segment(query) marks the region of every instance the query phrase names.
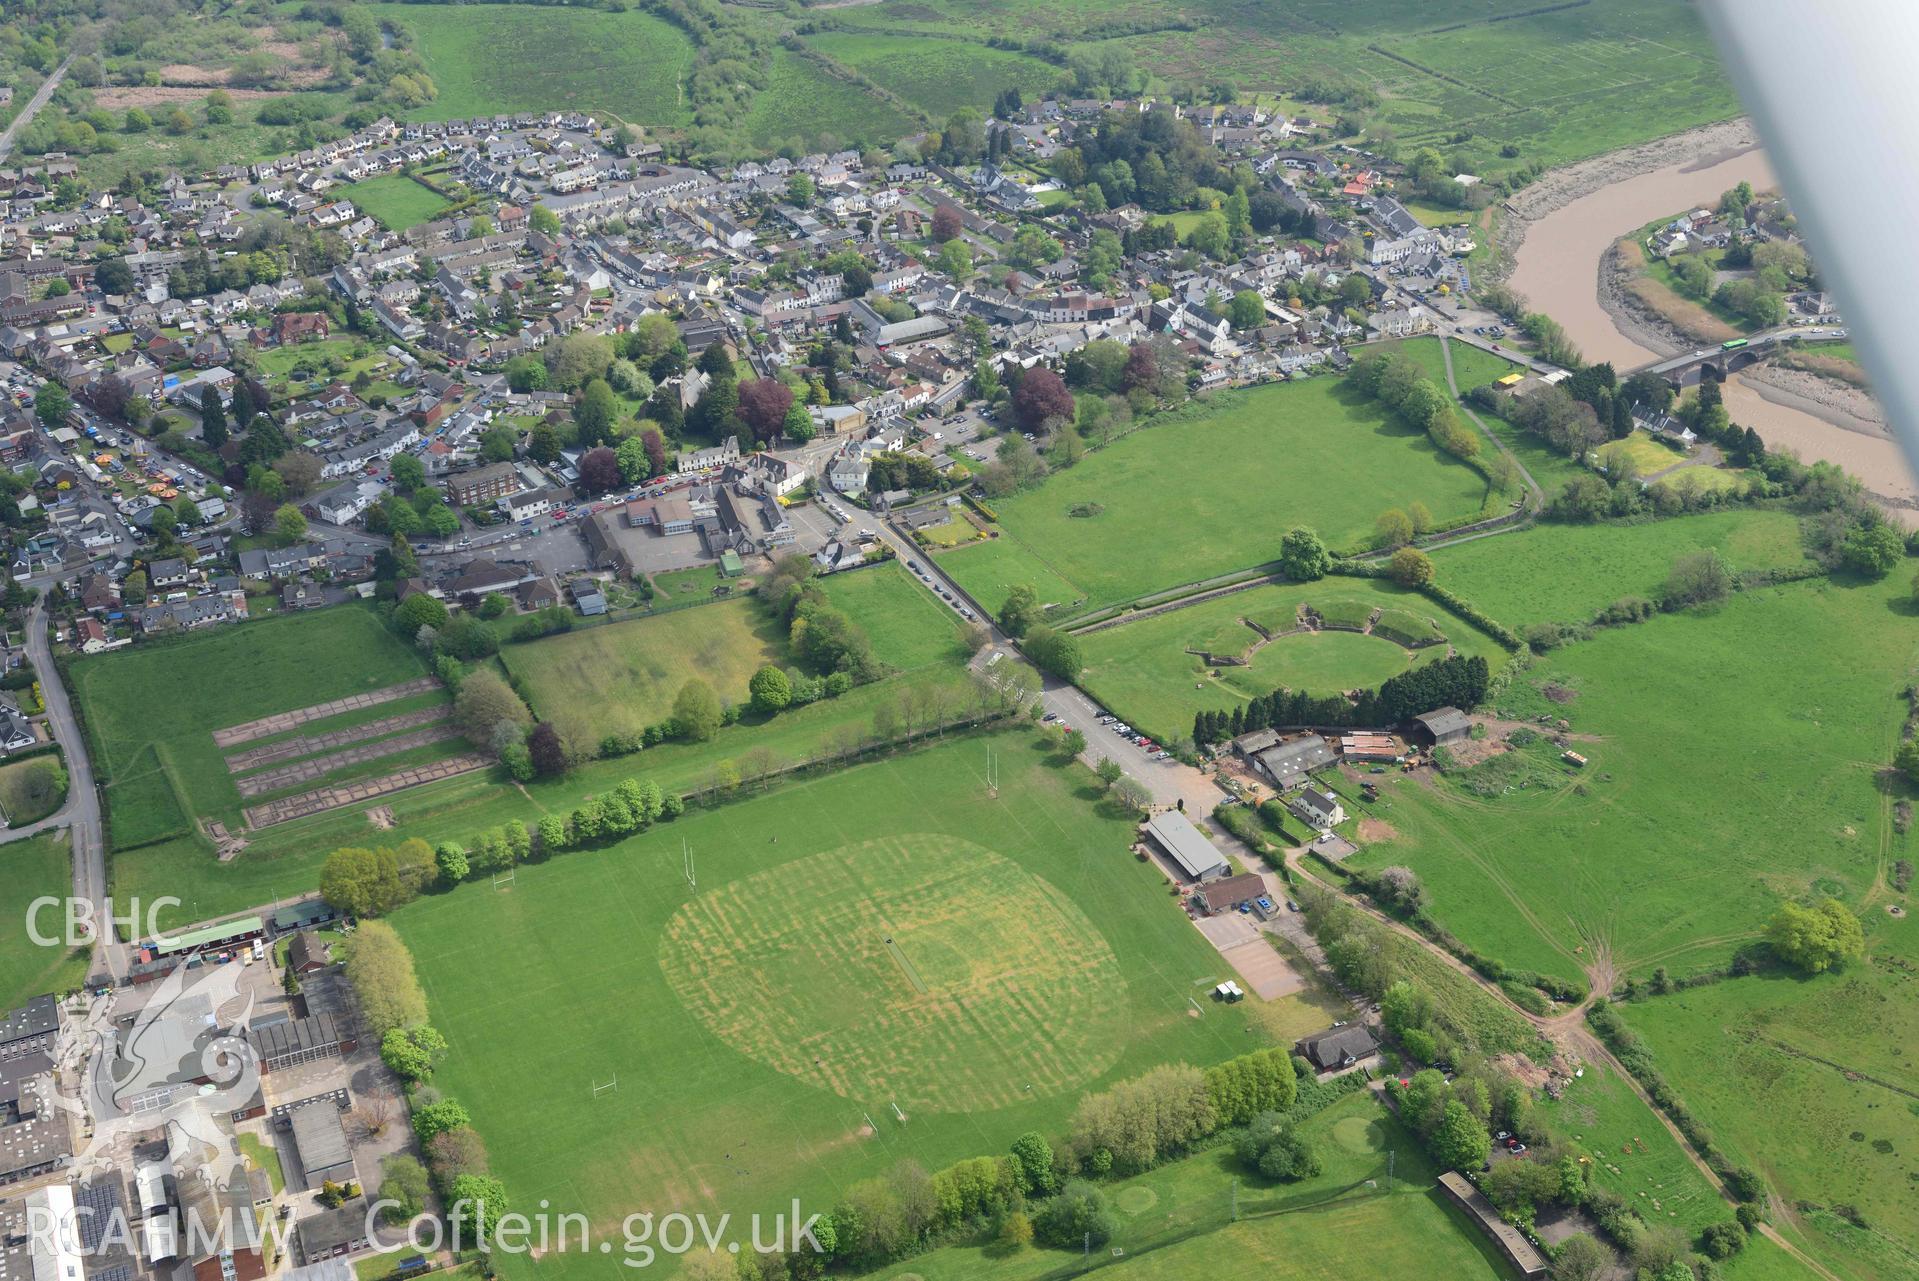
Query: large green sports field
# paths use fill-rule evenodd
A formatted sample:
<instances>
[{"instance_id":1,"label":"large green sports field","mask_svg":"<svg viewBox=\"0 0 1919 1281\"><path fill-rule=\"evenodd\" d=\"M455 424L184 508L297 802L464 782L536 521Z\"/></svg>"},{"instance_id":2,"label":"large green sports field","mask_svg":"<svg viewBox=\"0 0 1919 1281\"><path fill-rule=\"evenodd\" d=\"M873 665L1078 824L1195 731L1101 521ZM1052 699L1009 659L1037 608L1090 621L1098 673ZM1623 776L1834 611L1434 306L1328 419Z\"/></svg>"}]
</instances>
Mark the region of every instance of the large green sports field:
<instances>
[{"instance_id":1,"label":"large green sports field","mask_svg":"<svg viewBox=\"0 0 1919 1281\"><path fill-rule=\"evenodd\" d=\"M438 88L438 98L410 114L413 118L439 120L524 111L577 110L646 125L678 125L687 118L681 81L692 61L692 43L678 28L651 13L524 5L441 6L387 3L364 6L382 21L406 29Z\"/></svg>"},{"instance_id":2,"label":"large green sports field","mask_svg":"<svg viewBox=\"0 0 1919 1281\"><path fill-rule=\"evenodd\" d=\"M1648 974L1657 965L1679 973L1724 960L1757 935L1780 900L1818 890L1857 899L1907 843L1892 830L1891 799L1875 782L1895 743L1919 651L1907 607L1906 583L1851 586L1816 581L1748 591L1715 610L1658 617L1640 625L1612 629L1541 659L1498 699L1509 717L1566 717L1589 764L1576 774L1546 752L1503 758L1436 785L1395 781L1376 812L1397 834L1357 856L1359 866L1410 865L1426 883L1435 915L1472 947L1509 963L1576 978L1584 971Z\"/></svg>"},{"instance_id":3,"label":"large green sports field","mask_svg":"<svg viewBox=\"0 0 1919 1281\"><path fill-rule=\"evenodd\" d=\"M86 974L85 953L73 953L63 948L40 948L31 942L27 928L28 911L37 898L56 898L63 904L72 891L71 868L66 835L53 833L0 845L0 908L7 926L0 930L0 1009L12 1009L27 999L45 993L61 994L80 985ZM44 936L58 937L64 928L63 909L56 907L41 914L37 925Z\"/></svg>"},{"instance_id":4,"label":"large green sports field","mask_svg":"<svg viewBox=\"0 0 1919 1281\"><path fill-rule=\"evenodd\" d=\"M940 564L983 604L996 609L1011 587L1025 581L1041 586L1041 601L1088 609L1272 560L1285 529L1303 523L1315 527L1331 548L1349 550L1371 545L1374 521L1383 509L1423 501L1441 524L1477 515L1488 502L1487 484L1477 471L1442 454L1380 405L1332 378L1220 394L1191 418L1139 430L1028 491L995 502L1000 535L990 555L968 546L940 556ZM1071 510L1089 502L1104 506L1098 516L1074 517Z\"/></svg>"},{"instance_id":5,"label":"large green sports field","mask_svg":"<svg viewBox=\"0 0 1919 1281\"><path fill-rule=\"evenodd\" d=\"M763 665L785 663L784 628L753 599L734 599L630 621L585 628L541 640L505 646L500 657L511 677L539 718L552 722L569 742L590 749L609 733L634 733L669 717L675 697L688 679L706 680L725 702L745 702L749 678Z\"/></svg>"},{"instance_id":6,"label":"large green sports field","mask_svg":"<svg viewBox=\"0 0 1919 1281\"><path fill-rule=\"evenodd\" d=\"M850 1182L912 1157L931 1170L961 1157L1001 1151L1019 1132L1059 1126L1080 1092L1173 1059L1208 1064L1259 1045L1246 1007L1195 1009L1189 998L1222 974L1224 963L1167 900L1161 875L1127 856L1132 824L1091 804L1092 776L1023 731L966 739L818 778L711 812L698 812L617 846L524 867L508 892L477 885L413 903L392 918L414 952L437 1025L453 1046L435 1085L467 1105L517 1203L547 1198L605 1228L637 1209L746 1213L800 1203L823 1208ZM999 797L989 798L983 780L988 745L999 755ZM584 1275L590 1264L548 1256L540 1266ZM620 1089L594 1099L590 1084L618 1076ZM697 889L684 876L683 847L692 851Z\"/></svg>"},{"instance_id":7,"label":"large green sports field","mask_svg":"<svg viewBox=\"0 0 1919 1281\"><path fill-rule=\"evenodd\" d=\"M1871 903L1850 899L1869 930L1867 959L1842 972L1803 979L1782 974L1748 977L1621 1006L1626 1023L1647 1042L1660 1069L1734 1161L1758 1169L1787 1213L1783 1226L1810 1252L1843 1274L1878 1281L1908 1278L1919 1272L1919 1223L1910 1212L1919 1166L1919 1066L1913 1059L1919 1031L1919 926L1884 912L1889 901L1911 907L1910 898L1882 890ZM1856 1208L1864 1226L1831 1209L1843 1204Z\"/></svg>"},{"instance_id":8,"label":"large green sports field","mask_svg":"<svg viewBox=\"0 0 1919 1281\"><path fill-rule=\"evenodd\" d=\"M477 832L525 814L528 794L541 811L564 813L636 772L681 793L708 787L728 761L748 775L839 752L889 721L895 726L918 722L932 711L951 717L976 703L952 616L893 565L823 579L828 597L870 634L876 657L892 671L873 683L766 720L726 726L705 743L667 742L634 756L587 762L557 779L534 781L522 793L488 770L430 784L382 799L396 825L377 839L470 840ZM256 832L242 857L219 864L205 841L189 836L163 774L150 768L127 788L152 787L159 814L172 816L174 837L148 826L153 842L132 850L116 841L114 872L117 893L176 894L186 903L168 922L190 921L311 890L326 853L339 845L364 843L374 832L362 807L304 818ZM338 635L334 609L285 619L287 652L304 652L296 640L309 625L319 645ZM728 606L702 606L641 622L755 617L756 606L743 599ZM507 659L555 642L550 639L507 647ZM629 636L650 634L609 625L595 631ZM639 696L652 697L637 678L629 689ZM609 662L636 664L641 660L617 653ZM562 687L560 707L580 694ZM416 705L411 700L390 705L395 710Z\"/></svg>"},{"instance_id":9,"label":"large green sports field","mask_svg":"<svg viewBox=\"0 0 1919 1281\"><path fill-rule=\"evenodd\" d=\"M1080 641L1086 665L1083 683L1104 705L1165 742L1187 737L1195 712L1229 709L1280 687L1323 693L1377 686L1389 677L1452 652L1485 655L1496 667L1504 653L1490 637L1426 597L1383 580L1330 578L1315 583L1267 585L1085 634ZM1310 606L1328 622L1371 629L1300 631L1299 610ZM1247 666L1212 665L1194 652L1246 658ZM1441 641L1410 648L1404 641L1436 637ZM1254 623L1274 638L1266 641Z\"/></svg>"},{"instance_id":10,"label":"large green sports field","mask_svg":"<svg viewBox=\"0 0 1919 1281\"><path fill-rule=\"evenodd\" d=\"M210 629L174 640L78 660L68 670L95 755L95 769L104 780L111 845L116 850L181 836L197 818L215 818L237 830L241 799L212 731L259 718L405 682L425 675L419 654L385 627L369 608L350 604L302 616L287 615ZM366 715L387 715L446 700L442 693L382 706ZM351 716L305 728L333 729L353 721Z\"/></svg>"}]
</instances>

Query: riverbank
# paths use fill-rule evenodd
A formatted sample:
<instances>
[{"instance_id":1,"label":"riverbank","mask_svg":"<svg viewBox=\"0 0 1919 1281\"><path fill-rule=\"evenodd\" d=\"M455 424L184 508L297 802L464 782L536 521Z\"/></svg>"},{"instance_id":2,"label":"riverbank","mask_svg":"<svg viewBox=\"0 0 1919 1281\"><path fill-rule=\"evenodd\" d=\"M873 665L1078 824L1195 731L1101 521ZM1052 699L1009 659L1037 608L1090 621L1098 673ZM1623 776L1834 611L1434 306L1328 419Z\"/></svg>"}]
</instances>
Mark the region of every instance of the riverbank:
<instances>
[{"instance_id":1,"label":"riverbank","mask_svg":"<svg viewBox=\"0 0 1919 1281\"><path fill-rule=\"evenodd\" d=\"M1776 181L1748 121L1734 121L1689 132L1550 172L1510 201L1500 226L1502 255L1509 255L1505 281L1535 309L1556 319L1587 360L1611 362L1622 374L1651 361L1706 345L1682 332L1632 292L1634 267L1620 246L1620 237L1674 212L1715 202L1722 192L1743 180L1762 190ZM1886 425L1884 413L1864 389L1770 363L1737 373L1724 388L1733 419L1758 431L1770 447L1791 449L1804 459L1832 461L1862 479L1869 492L1908 525L1919 519L1919 484Z\"/></svg>"},{"instance_id":2,"label":"riverbank","mask_svg":"<svg viewBox=\"0 0 1919 1281\"><path fill-rule=\"evenodd\" d=\"M1760 141L1750 121L1742 118L1693 129L1549 171L1505 201L1493 236L1495 247L1490 273L1495 280L1507 280L1533 224L1604 189L1634 178L1668 168L1683 174L1716 167L1753 153L1765 165ZM1611 235L1623 234L1624 227L1615 226Z\"/></svg>"}]
</instances>

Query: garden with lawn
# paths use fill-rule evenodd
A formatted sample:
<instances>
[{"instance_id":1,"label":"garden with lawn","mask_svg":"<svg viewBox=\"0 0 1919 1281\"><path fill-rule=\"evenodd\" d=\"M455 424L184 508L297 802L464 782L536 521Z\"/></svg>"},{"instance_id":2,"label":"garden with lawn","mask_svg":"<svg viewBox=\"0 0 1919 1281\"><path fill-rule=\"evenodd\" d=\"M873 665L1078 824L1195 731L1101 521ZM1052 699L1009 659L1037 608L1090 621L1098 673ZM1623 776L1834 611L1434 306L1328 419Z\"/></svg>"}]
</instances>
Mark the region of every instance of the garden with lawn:
<instances>
[{"instance_id":1,"label":"garden with lawn","mask_svg":"<svg viewBox=\"0 0 1919 1281\"><path fill-rule=\"evenodd\" d=\"M394 174L356 181L344 189L344 196L363 213L371 216L389 231L402 232L432 219L448 206L445 197L409 176Z\"/></svg>"}]
</instances>

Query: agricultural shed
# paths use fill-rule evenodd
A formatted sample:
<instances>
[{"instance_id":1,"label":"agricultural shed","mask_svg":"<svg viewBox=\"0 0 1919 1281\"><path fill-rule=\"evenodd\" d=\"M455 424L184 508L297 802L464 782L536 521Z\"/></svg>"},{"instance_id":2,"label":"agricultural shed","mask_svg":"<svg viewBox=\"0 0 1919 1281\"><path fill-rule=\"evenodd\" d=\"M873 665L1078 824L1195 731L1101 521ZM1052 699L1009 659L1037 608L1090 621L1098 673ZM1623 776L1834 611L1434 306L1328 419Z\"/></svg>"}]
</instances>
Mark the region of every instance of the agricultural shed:
<instances>
[{"instance_id":1,"label":"agricultural shed","mask_svg":"<svg viewBox=\"0 0 1919 1281\"><path fill-rule=\"evenodd\" d=\"M1176 810L1168 810L1153 815L1145 825L1146 833L1190 880L1202 882L1224 876L1228 870L1228 865L1211 842L1183 813Z\"/></svg>"},{"instance_id":2,"label":"agricultural shed","mask_svg":"<svg viewBox=\"0 0 1919 1281\"><path fill-rule=\"evenodd\" d=\"M1413 718L1425 737L1430 740L1431 745L1437 746L1464 740L1470 733L1473 722L1459 709L1450 706L1436 709Z\"/></svg>"},{"instance_id":3,"label":"agricultural shed","mask_svg":"<svg viewBox=\"0 0 1919 1281\"><path fill-rule=\"evenodd\" d=\"M1337 758L1332 748L1322 736L1310 734L1278 744L1259 753L1257 759L1260 766L1279 788L1289 790L1302 786L1306 783L1311 772L1334 764Z\"/></svg>"}]
</instances>

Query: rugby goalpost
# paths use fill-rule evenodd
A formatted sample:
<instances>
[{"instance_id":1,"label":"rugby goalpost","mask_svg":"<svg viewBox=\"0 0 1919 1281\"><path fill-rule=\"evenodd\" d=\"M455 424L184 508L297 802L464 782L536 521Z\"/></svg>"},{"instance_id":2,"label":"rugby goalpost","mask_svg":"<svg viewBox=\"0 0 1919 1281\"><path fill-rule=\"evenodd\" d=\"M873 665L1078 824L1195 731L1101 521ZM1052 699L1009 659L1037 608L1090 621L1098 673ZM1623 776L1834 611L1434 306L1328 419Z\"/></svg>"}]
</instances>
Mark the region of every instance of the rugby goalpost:
<instances>
[{"instance_id":1,"label":"rugby goalpost","mask_svg":"<svg viewBox=\"0 0 1919 1281\"><path fill-rule=\"evenodd\" d=\"M997 799L999 792L999 779L997 754L993 748L989 746L986 750L986 785L989 798Z\"/></svg>"},{"instance_id":2,"label":"rugby goalpost","mask_svg":"<svg viewBox=\"0 0 1919 1281\"><path fill-rule=\"evenodd\" d=\"M697 890L696 871L694 857L690 849L690 845L683 837L683 874L690 888Z\"/></svg>"},{"instance_id":3,"label":"rugby goalpost","mask_svg":"<svg viewBox=\"0 0 1919 1281\"><path fill-rule=\"evenodd\" d=\"M502 873L495 873L492 878L492 887L497 891L501 891L512 886L516 875L516 868Z\"/></svg>"},{"instance_id":4,"label":"rugby goalpost","mask_svg":"<svg viewBox=\"0 0 1919 1281\"><path fill-rule=\"evenodd\" d=\"M617 1072L608 1082L602 1083L590 1080L592 1097L597 1098L605 1094L617 1092L618 1083L617 1078Z\"/></svg>"}]
</instances>

